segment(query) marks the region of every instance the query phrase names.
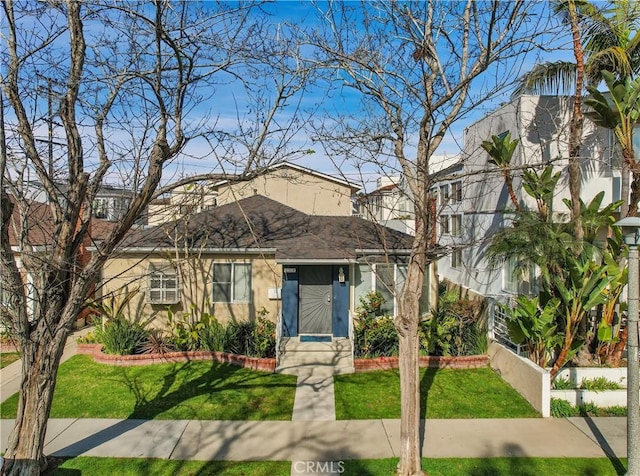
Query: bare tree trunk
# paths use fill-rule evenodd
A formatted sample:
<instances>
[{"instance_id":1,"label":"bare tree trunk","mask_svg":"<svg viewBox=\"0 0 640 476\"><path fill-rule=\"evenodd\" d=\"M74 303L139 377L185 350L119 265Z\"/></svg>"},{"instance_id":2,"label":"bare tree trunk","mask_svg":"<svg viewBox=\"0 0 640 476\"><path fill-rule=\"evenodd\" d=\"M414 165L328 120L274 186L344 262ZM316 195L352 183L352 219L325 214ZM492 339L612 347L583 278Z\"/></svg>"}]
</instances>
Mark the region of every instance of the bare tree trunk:
<instances>
[{"instance_id":1,"label":"bare tree trunk","mask_svg":"<svg viewBox=\"0 0 640 476\"><path fill-rule=\"evenodd\" d=\"M398 475L420 475L424 474L421 469L420 412L420 381L418 361L419 343L417 332L417 323L410 319L410 327L405 329L405 332L399 334L399 344L400 348L399 361L401 396L401 411L402 415L400 432L401 446L401 452L398 470Z\"/></svg>"},{"instance_id":2,"label":"bare tree trunk","mask_svg":"<svg viewBox=\"0 0 640 476\"><path fill-rule=\"evenodd\" d=\"M418 201L416 209L416 235L407 272L407 276L400 300L399 315L396 319L396 326L399 336L399 359L401 402L401 451L398 469L398 474L402 476L424 475L421 466L420 403L419 343L418 332L420 314L419 306L424 280L424 276L430 264L426 259L430 227L429 227L427 203L426 199L421 205ZM426 197L428 191L422 190L422 194Z\"/></svg>"},{"instance_id":3,"label":"bare tree trunk","mask_svg":"<svg viewBox=\"0 0 640 476\"><path fill-rule=\"evenodd\" d=\"M50 337L46 346L41 345L43 338L34 336L33 343L22 347L22 372L16 423L9 437L2 470L2 474L19 476L38 475L46 468L46 459L43 452L46 431L57 375L57 370L69 331L61 330ZM33 332L41 334L47 330L43 327Z\"/></svg>"}]
</instances>

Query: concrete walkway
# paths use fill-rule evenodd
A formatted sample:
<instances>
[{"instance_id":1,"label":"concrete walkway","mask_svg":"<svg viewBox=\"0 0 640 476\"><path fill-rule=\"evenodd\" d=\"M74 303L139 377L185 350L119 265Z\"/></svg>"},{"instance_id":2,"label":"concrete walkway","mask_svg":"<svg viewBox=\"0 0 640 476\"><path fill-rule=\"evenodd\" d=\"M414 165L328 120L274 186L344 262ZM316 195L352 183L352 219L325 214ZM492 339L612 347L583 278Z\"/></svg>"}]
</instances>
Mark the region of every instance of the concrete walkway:
<instances>
[{"instance_id":1,"label":"concrete walkway","mask_svg":"<svg viewBox=\"0 0 640 476\"><path fill-rule=\"evenodd\" d=\"M46 437L45 453L58 456L147 457L206 460L272 460L329 462L353 459L398 457L400 453L400 420L335 420L333 376L318 369L300 368L292 421L230 421L75 419L50 419ZM428 420L422 422L424 435L423 456L432 458L447 457L599 457L620 458L626 456L626 418L613 418ZM0 396L3 401L18 390L21 365L18 361L0 371ZM5 449L13 420L0 420L0 450ZM63 361L75 354L75 333L65 349ZM292 474L296 474L292 463Z\"/></svg>"},{"instance_id":2,"label":"concrete walkway","mask_svg":"<svg viewBox=\"0 0 640 476\"><path fill-rule=\"evenodd\" d=\"M353 459L399 457L400 420L286 421L228 421L77 419L50 419L46 439L45 453L58 456L154 457L158 458L208 460L234 460L336 461ZM620 458L626 456L626 417L609 418L517 419L427 420L424 435L423 456L432 458L455 457L601 457ZM13 420L0 420L0 447L5 448Z\"/></svg>"}]
</instances>

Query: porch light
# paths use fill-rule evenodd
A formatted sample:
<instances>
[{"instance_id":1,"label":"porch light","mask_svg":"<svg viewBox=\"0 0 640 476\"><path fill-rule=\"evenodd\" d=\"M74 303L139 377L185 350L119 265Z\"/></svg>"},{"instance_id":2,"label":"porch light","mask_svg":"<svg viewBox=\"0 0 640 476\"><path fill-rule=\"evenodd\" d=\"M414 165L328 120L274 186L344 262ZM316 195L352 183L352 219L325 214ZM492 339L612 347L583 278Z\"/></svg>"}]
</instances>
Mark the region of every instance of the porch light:
<instances>
[{"instance_id":1,"label":"porch light","mask_svg":"<svg viewBox=\"0 0 640 476\"><path fill-rule=\"evenodd\" d=\"M338 279L339 283L345 283L345 275L343 267L340 267L338 271Z\"/></svg>"},{"instance_id":2,"label":"porch light","mask_svg":"<svg viewBox=\"0 0 640 476\"><path fill-rule=\"evenodd\" d=\"M629 247L628 270L628 309L627 324L628 330L627 341L627 451L628 463L627 476L640 476L640 423L639 380L638 327L638 307L640 278L639 255L638 247L640 243L640 217L627 217L615 223L616 226L620 227L623 234L625 243Z\"/></svg>"}]
</instances>

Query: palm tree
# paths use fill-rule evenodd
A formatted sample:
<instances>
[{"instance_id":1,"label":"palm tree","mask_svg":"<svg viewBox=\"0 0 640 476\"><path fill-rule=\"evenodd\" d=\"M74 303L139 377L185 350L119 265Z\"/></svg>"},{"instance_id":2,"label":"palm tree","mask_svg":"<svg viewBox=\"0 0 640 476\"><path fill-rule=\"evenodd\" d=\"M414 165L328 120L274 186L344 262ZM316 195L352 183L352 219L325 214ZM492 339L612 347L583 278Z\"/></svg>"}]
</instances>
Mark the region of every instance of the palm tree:
<instances>
[{"instance_id":1,"label":"palm tree","mask_svg":"<svg viewBox=\"0 0 640 476\"><path fill-rule=\"evenodd\" d=\"M633 133L636 125L640 119L640 78L633 80L629 77L622 79L616 79L610 71L603 70L602 75L609 92L609 98L592 86L588 87L590 95L584 102L593 110L586 114L598 125L609 129L613 131L621 148L624 166L632 173L633 179L630 197L625 196L629 202L625 215L636 216L640 199L640 165L636 159L633 144Z\"/></svg>"},{"instance_id":2,"label":"palm tree","mask_svg":"<svg viewBox=\"0 0 640 476\"><path fill-rule=\"evenodd\" d=\"M520 206L514 190L512 177L510 169L512 159L515 149L520 141L517 139L510 141L511 136L508 131L505 135L493 135L491 141L483 141L481 145L484 150L488 153L490 157L489 162L500 169L504 179L511 200L514 206L516 211L520 211Z\"/></svg>"},{"instance_id":3,"label":"palm tree","mask_svg":"<svg viewBox=\"0 0 640 476\"><path fill-rule=\"evenodd\" d=\"M574 234L577 240L581 240L580 211L580 174L579 151L581 143L583 118L581 108L584 83L594 87L602 80L602 70L609 71L618 76L633 75L638 73L640 66L640 36L637 23L640 13L640 4L633 0L620 0L610 3L608 8L601 8L583 0L559 0L554 7L555 13L563 15L570 26L572 35L575 63L564 61L540 64L535 67L521 79L521 84L516 93L528 92L536 94L555 93L562 91L573 93L573 104L569 135L569 185L571 200L571 216L575 223ZM623 205L623 216L628 208L629 182L628 170L623 161L622 180L622 194L626 199Z\"/></svg>"}]
</instances>

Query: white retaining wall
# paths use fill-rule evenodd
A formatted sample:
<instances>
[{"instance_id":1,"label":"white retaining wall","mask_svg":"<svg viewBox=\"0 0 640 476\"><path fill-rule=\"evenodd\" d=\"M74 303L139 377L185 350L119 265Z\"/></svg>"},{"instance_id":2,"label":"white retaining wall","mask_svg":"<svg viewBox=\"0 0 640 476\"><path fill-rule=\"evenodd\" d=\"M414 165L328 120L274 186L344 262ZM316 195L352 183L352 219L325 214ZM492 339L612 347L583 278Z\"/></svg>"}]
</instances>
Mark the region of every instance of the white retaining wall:
<instances>
[{"instance_id":1,"label":"white retaining wall","mask_svg":"<svg viewBox=\"0 0 640 476\"><path fill-rule=\"evenodd\" d=\"M519 356L500 344L492 342L489 347L490 366L499 373L503 379L507 382L515 389L544 417L550 417L550 375L549 371L541 368L528 359Z\"/></svg>"}]
</instances>

